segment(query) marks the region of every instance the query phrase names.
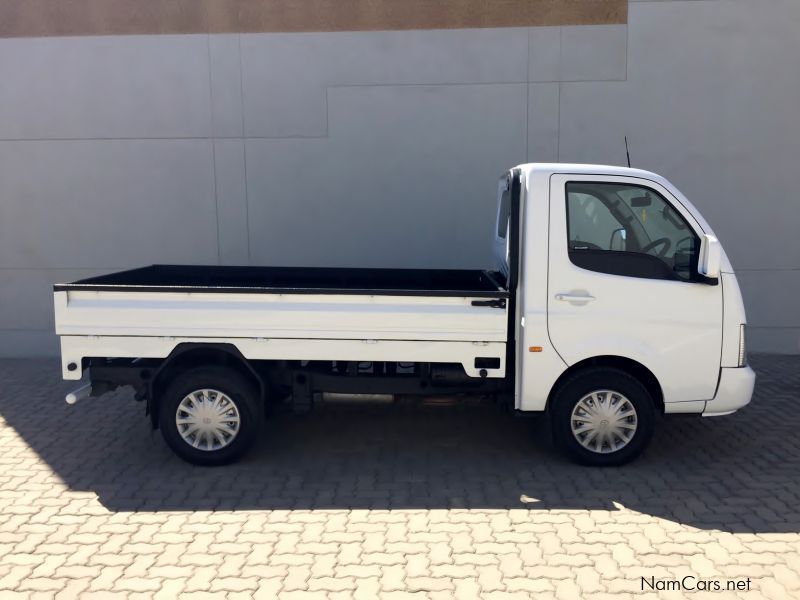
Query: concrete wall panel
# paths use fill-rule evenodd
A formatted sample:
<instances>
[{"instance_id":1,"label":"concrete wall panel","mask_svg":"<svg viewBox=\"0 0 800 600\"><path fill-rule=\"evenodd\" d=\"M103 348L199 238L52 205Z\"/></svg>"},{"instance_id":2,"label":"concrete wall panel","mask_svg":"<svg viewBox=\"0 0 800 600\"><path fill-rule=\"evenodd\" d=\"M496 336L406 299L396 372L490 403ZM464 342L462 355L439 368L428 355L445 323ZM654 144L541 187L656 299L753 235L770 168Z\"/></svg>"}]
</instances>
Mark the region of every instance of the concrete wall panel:
<instances>
[{"instance_id":1,"label":"concrete wall panel","mask_svg":"<svg viewBox=\"0 0 800 600\"><path fill-rule=\"evenodd\" d=\"M0 39L0 139L107 138L162 138L208 136L210 132L210 109L208 47L207 36L133 36L73 38Z\"/></svg>"},{"instance_id":2,"label":"concrete wall panel","mask_svg":"<svg viewBox=\"0 0 800 600\"><path fill-rule=\"evenodd\" d=\"M777 327L770 327L752 326L748 325L747 342L748 351L766 352L784 354L796 354L800 353L800 327L781 326Z\"/></svg>"},{"instance_id":3,"label":"concrete wall panel","mask_svg":"<svg viewBox=\"0 0 800 600\"><path fill-rule=\"evenodd\" d=\"M264 137L321 137L327 135L326 95L328 87L346 85L450 84L527 81L527 29L419 31L290 35L242 35L242 54L246 135Z\"/></svg>"},{"instance_id":4,"label":"concrete wall panel","mask_svg":"<svg viewBox=\"0 0 800 600\"><path fill-rule=\"evenodd\" d=\"M559 134L559 83L538 83L529 85L528 100L528 144L527 161L534 162L557 162L558 158Z\"/></svg>"},{"instance_id":5,"label":"concrete wall panel","mask_svg":"<svg viewBox=\"0 0 800 600\"><path fill-rule=\"evenodd\" d=\"M218 257L211 146L210 141L196 140L130 141L0 142L0 257L0 268L122 268L157 262L216 263Z\"/></svg>"},{"instance_id":6,"label":"concrete wall panel","mask_svg":"<svg viewBox=\"0 0 800 600\"><path fill-rule=\"evenodd\" d=\"M215 181L217 204L217 222L219 239L220 263L230 265L246 265L249 261L249 244L247 234L248 210L245 171L245 142L240 139L214 140Z\"/></svg>"},{"instance_id":7,"label":"concrete wall panel","mask_svg":"<svg viewBox=\"0 0 800 600\"><path fill-rule=\"evenodd\" d=\"M210 76L210 95L212 106L212 132L214 137L243 137L243 114L240 41L239 35L215 35L208 37Z\"/></svg>"},{"instance_id":8,"label":"concrete wall panel","mask_svg":"<svg viewBox=\"0 0 800 600\"><path fill-rule=\"evenodd\" d=\"M627 43L627 27L623 25L597 25L582 27L563 27L561 34L561 51L560 78L564 81L583 81L622 80L626 79Z\"/></svg>"},{"instance_id":9,"label":"concrete wall panel","mask_svg":"<svg viewBox=\"0 0 800 600\"><path fill-rule=\"evenodd\" d=\"M774 328L784 326L789 326L800 328L800 305L797 300L800 296L800 269L793 270L739 270L737 275L748 311L747 317L749 322L755 325Z\"/></svg>"},{"instance_id":10,"label":"concrete wall panel","mask_svg":"<svg viewBox=\"0 0 800 600\"><path fill-rule=\"evenodd\" d=\"M326 140L248 140L247 161L251 258L255 264L298 265L420 267L472 267L489 265L495 210L496 181L502 171L524 159L525 137L519 123L525 121L526 93L524 84L459 86L392 86L337 88L330 93L330 138Z\"/></svg>"},{"instance_id":11,"label":"concrete wall panel","mask_svg":"<svg viewBox=\"0 0 800 600\"><path fill-rule=\"evenodd\" d=\"M1 329L0 334L0 358L7 358L57 356L59 352L59 339L52 329Z\"/></svg>"},{"instance_id":12,"label":"concrete wall panel","mask_svg":"<svg viewBox=\"0 0 800 600\"><path fill-rule=\"evenodd\" d=\"M528 82L554 82L560 80L561 53L561 27L537 27L529 29L528 76Z\"/></svg>"}]
</instances>

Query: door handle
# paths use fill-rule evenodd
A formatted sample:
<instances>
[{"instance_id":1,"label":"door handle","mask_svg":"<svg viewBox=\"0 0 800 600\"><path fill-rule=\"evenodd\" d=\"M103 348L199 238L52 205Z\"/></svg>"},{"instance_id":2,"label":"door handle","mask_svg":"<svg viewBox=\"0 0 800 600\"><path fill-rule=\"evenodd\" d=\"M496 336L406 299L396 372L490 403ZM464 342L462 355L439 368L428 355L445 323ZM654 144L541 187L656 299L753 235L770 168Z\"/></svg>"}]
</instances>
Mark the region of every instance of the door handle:
<instances>
[{"instance_id":1,"label":"door handle","mask_svg":"<svg viewBox=\"0 0 800 600\"><path fill-rule=\"evenodd\" d=\"M472 306L479 306L486 307L499 308L503 309L506 308L506 299L494 299L492 300L473 300L471 303Z\"/></svg>"},{"instance_id":2,"label":"door handle","mask_svg":"<svg viewBox=\"0 0 800 600\"><path fill-rule=\"evenodd\" d=\"M569 293L559 293L555 295L555 299L557 300L569 302L575 304L584 304L594 300L596 298L588 294L581 295Z\"/></svg>"}]
</instances>

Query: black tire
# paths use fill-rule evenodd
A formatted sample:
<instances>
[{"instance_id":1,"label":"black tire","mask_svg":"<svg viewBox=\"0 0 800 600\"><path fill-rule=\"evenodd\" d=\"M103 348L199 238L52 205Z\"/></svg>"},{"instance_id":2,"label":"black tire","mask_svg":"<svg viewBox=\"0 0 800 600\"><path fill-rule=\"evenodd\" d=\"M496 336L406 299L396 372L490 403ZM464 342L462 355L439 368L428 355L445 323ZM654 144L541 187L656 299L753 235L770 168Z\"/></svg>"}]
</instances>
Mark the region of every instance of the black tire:
<instances>
[{"instance_id":1,"label":"black tire","mask_svg":"<svg viewBox=\"0 0 800 600\"><path fill-rule=\"evenodd\" d=\"M574 461L580 464L592 466L619 466L631 461L641 454L651 440L654 428L655 412L653 399L645 387L635 378L623 371L613 368L595 367L575 374L562 384L554 395L551 408L552 430L554 442L557 448ZM631 439L622 447L615 451L602 453L584 447L578 440L572 429L572 413L578 403L587 395L598 390L607 390L623 395L632 405L636 412L636 429ZM609 448L609 443L604 443L605 448Z\"/></svg>"},{"instance_id":2,"label":"black tire","mask_svg":"<svg viewBox=\"0 0 800 600\"><path fill-rule=\"evenodd\" d=\"M259 399L257 388L243 376L234 370L225 367L209 366L193 368L180 374L169 384L159 400L159 427L167 444L180 458L195 465L208 466L228 464L240 458L254 443L263 421L263 406ZM235 405L239 415L239 429L231 441L223 447L211 450L195 448L182 437L176 422L176 414L183 399L193 392L205 389L217 390L230 398Z\"/></svg>"}]
</instances>

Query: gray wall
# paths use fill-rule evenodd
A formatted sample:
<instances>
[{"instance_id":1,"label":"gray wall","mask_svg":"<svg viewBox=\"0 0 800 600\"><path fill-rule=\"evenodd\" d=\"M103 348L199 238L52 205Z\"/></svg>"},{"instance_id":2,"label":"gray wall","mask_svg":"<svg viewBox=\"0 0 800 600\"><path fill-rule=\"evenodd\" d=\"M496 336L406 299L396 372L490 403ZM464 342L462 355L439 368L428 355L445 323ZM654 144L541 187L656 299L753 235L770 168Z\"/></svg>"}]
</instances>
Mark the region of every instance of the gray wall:
<instances>
[{"instance_id":1,"label":"gray wall","mask_svg":"<svg viewBox=\"0 0 800 600\"><path fill-rule=\"evenodd\" d=\"M752 350L800 352L800 200L793 187L800 150L800 4L797 0L631 1L628 25L396 32L26 38L0 41L0 356L55 354L50 284L153 262L346 266L471 267L489 264L497 175L509 166L526 161L624 163L623 135L628 135L634 165L663 173L690 197L714 226L740 275L751 324Z\"/></svg>"}]
</instances>

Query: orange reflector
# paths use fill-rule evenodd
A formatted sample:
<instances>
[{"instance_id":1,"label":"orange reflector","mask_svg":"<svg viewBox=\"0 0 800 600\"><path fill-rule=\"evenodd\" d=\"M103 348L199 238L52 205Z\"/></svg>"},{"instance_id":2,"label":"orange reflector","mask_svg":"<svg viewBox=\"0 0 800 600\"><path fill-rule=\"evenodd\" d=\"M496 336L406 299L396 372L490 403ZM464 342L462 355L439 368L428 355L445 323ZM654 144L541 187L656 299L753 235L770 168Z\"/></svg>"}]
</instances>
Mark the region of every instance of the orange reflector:
<instances>
[{"instance_id":1,"label":"orange reflector","mask_svg":"<svg viewBox=\"0 0 800 600\"><path fill-rule=\"evenodd\" d=\"M543 348L540 346L532 346L528 348L530 352L542 352Z\"/></svg>"}]
</instances>

